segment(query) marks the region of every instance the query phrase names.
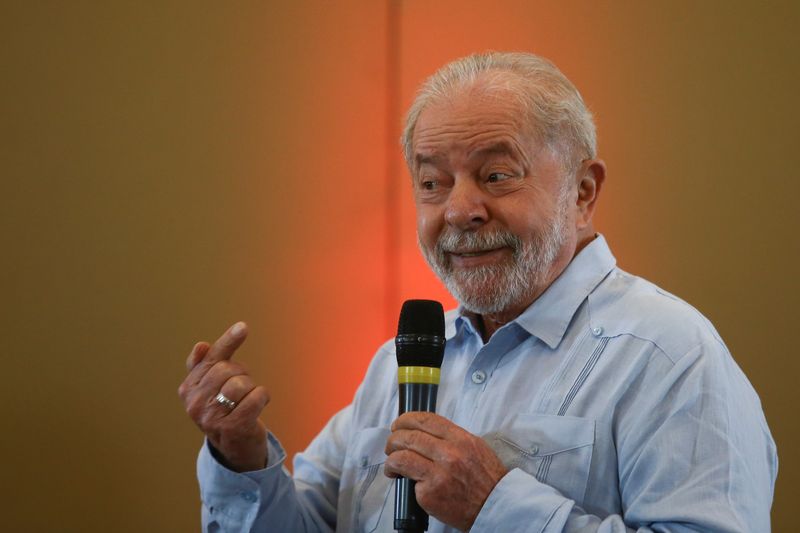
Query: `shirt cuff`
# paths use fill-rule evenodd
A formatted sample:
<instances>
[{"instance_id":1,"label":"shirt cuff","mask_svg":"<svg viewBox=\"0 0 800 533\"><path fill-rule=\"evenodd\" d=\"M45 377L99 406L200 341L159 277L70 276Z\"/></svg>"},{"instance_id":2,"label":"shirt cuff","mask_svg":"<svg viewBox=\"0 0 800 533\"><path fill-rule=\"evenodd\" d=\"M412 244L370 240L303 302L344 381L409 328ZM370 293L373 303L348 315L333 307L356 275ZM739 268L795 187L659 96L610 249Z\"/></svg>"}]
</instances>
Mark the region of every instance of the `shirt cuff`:
<instances>
[{"instance_id":1,"label":"shirt cuff","mask_svg":"<svg viewBox=\"0 0 800 533\"><path fill-rule=\"evenodd\" d=\"M544 532L556 514L569 514L574 502L566 498L555 489L538 481L531 475L519 469L513 469L501 479L490 494L480 511L470 531L472 533L494 533L501 530L520 532Z\"/></svg>"},{"instance_id":2,"label":"shirt cuff","mask_svg":"<svg viewBox=\"0 0 800 533\"><path fill-rule=\"evenodd\" d=\"M207 513L222 525L224 524L240 526L254 521L263 501L270 501L269 491L279 485L277 478L284 475L282 467L286 454L280 443L272 434L268 433L267 445L268 451L268 462L265 469L241 473L235 472L222 465L214 456L214 452L207 438L198 455L197 470L201 498Z\"/></svg>"}]
</instances>

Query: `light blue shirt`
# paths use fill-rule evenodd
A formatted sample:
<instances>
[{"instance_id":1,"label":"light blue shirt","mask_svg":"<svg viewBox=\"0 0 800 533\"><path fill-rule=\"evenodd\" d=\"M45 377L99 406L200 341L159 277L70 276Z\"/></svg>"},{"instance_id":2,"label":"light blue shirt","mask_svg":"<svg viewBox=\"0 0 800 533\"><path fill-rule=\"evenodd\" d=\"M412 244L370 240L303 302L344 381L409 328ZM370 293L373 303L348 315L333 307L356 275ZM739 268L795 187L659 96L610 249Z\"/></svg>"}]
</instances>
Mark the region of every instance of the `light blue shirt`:
<instances>
[{"instance_id":1,"label":"light blue shirt","mask_svg":"<svg viewBox=\"0 0 800 533\"><path fill-rule=\"evenodd\" d=\"M510 470L489 495L474 524L471 532L703 531L757 533L770 531L770 511L777 468L776 450L755 392L711 324L691 306L644 280L619 269L602 235L581 251L559 278L517 319L500 328L485 345L469 319L454 310L446 315L446 351L441 373L437 412L469 431L484 438ZM351 405L334 416L306 450L295 457L293 479L282 465L286 455L274 435L269 436L269 466L261 471L238 474L223 468L204 445L197 460L204 531L393 531L394 482L383 475L384 447L397 411L397 365L392 342L387 342L377 353ZM454 530L431 517L429 533Z\"/></svg>"}]
</instances>

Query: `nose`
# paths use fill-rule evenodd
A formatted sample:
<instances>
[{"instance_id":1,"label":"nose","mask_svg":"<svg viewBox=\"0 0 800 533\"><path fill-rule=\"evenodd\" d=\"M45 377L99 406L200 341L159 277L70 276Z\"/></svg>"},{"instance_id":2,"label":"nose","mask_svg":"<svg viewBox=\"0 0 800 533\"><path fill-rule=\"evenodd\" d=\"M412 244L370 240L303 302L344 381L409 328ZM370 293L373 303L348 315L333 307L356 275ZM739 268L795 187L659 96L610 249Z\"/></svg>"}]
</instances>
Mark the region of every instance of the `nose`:
<instances>
[{"instance_id":1,"label":"nose","mask_svg":"<svg viewBox=\"0 0 800 533\"><path fill-rule=\"evenodd\" d=\"M448 195L445 211L445 221L450 225L460 230L474 230L487 223L489 218L486 202L485 193L471 180L465 179L457 180Z\"/></svg>"}]
</instances>

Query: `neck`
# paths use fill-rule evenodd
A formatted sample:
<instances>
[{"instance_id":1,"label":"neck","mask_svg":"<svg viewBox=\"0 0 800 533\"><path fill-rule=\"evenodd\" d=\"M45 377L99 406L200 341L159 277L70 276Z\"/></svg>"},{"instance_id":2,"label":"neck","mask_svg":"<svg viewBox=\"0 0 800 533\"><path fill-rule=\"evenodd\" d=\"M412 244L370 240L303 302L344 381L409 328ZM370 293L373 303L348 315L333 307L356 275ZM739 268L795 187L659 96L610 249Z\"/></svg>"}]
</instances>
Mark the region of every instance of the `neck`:
<instances>
[{"instance_id":1,"label":"neck","mask_svg":"<svg viewBox=\"0 0 800 533\"><path fill-rule=\"evenodd\" d=\"M475 327L480 333L484 343L487 343L495 332L504 325L512 321L520 315L530 305L531 305L538 295L527 304L506 309L498 313L479 314L468 311L465 313L472 322Z\"/></svg>"}]
</instances>

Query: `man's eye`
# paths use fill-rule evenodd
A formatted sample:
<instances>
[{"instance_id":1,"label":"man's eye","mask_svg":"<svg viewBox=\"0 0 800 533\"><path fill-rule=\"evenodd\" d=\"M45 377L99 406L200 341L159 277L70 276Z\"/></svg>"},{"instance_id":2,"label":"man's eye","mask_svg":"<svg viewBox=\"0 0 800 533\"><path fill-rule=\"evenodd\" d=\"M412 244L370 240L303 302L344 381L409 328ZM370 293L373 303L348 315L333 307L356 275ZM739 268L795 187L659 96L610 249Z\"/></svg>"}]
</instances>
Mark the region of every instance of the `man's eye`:
<instances>
[{"instance_id":1,"label":"man's eye","mask_svg":"<svg viewBox=\"0 0 800 533\"><path fill-rule=\"evenodd\" d=\"M493 172L487 176L487 181L490 183L494 183L506 180L511 177L509 176L511 175L500 172Z\"/></svg>"},{"instance_id":2,"label":"man's eye","mask_svg":"<svg viewBox=\"0 0 800 533\"><path fill-rule=\"evenodd\" d=\"M427 181L423 181L421 185L424 190L433 190L435 189L437 184L436 181L432 180L425 180Z\"/></svg>"}]
</instances>

